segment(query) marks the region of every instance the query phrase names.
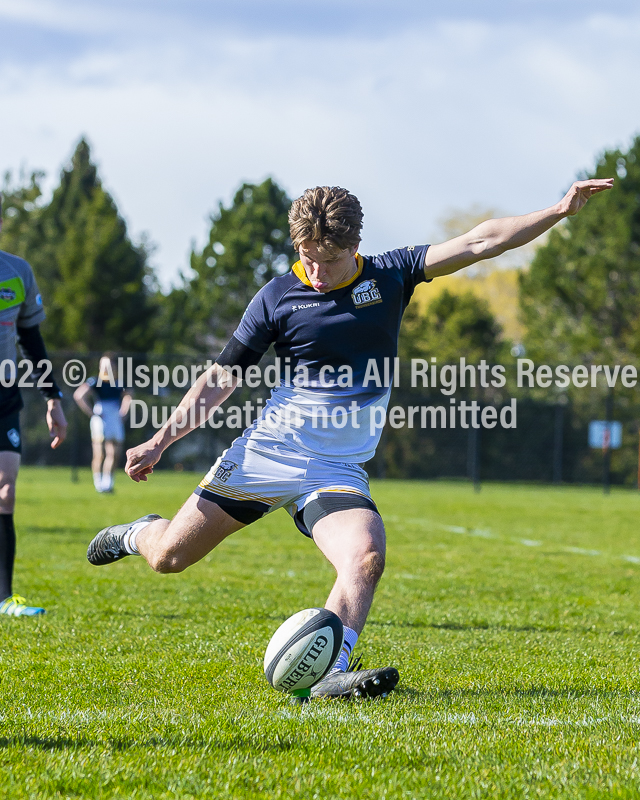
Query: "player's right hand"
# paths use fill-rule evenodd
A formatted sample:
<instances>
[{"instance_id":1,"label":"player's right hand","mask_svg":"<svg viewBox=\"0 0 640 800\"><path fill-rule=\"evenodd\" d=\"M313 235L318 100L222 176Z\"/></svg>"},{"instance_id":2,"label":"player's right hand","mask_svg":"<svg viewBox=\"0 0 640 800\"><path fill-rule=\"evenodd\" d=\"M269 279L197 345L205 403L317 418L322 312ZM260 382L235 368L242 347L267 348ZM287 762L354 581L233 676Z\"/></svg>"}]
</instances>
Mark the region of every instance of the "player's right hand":
<instances>
[{"instance_id":1,"label":"player's right hand","mask_svg":"<svg viewBox=\"0 0 640 800\"><path fill-rule=\"evenodd\" d=\"M125 467L125 471L130 478L136 482L147 481L147 476L153 472L153 467L159 460L162 453L162 449L150 440L127 451L127 462Z\"/></svg>"}]
</instances>

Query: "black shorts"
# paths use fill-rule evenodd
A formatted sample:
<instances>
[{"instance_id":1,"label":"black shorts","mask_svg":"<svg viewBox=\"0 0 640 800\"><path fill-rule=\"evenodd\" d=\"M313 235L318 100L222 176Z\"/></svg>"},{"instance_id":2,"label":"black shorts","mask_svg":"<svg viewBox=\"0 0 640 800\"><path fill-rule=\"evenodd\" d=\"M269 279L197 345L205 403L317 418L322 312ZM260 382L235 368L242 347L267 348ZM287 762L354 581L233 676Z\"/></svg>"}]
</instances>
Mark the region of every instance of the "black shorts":
<instances>
[{"instance_id":1,"label":"black shorts","mask_svg":"<svg viewBox=\"0 0 640 800\"><path fill-rule=\"evenodd\" d=\"M21 454L22 450L22 446L20 427L20 411L15 411L0 417L0 452L13 452Z\"/></svg>"},{"instance_id":2,"label":"black shorts","mask_svg":"<svg viewBox=\"0 0 640 800\"><path fill-rule=\"evenodd\" d=\"M359 508L368 509L379 515L379 511L371 498L351 493L342 493L337 492L321 494L317 499L311 501L299 512L294 517L294 521L299 530L309 538L313 538L312 532L315 525L319 520L335 512Z\"/></svg>"}]
</instances>

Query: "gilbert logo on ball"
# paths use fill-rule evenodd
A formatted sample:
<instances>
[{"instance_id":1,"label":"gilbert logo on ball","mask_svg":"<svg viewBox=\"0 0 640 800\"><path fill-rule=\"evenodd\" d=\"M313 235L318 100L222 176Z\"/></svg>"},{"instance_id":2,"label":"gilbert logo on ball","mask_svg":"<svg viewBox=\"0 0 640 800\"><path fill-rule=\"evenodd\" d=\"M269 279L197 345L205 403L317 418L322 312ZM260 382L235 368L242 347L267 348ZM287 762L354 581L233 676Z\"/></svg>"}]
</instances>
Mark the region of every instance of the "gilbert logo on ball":
<instances>
[{"instance_id":1,"label":"gilbert logo on ball","mask_svg":"<svg viewBox=\"0 0 640 800\"><path fill-rule=\"evenodd\" d=\"M270 641L265 654L264 663L265 676L272 687L283 692L290 692L311 687L325 677L334 665L340 653L343 644L344 632L342 622L336 614L324 608L312 608L300 611L285 621L274 634Z\"/></svg>"}]
</instances>

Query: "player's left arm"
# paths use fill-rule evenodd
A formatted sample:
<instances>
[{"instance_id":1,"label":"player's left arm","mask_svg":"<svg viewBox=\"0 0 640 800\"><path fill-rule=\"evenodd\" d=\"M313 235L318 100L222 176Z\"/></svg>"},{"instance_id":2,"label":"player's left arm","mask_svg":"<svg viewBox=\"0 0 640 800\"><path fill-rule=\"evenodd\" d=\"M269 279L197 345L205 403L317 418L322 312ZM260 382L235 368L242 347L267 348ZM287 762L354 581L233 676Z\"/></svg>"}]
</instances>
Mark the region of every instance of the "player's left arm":
<instances>
[{"instance_id":1,"label":"player's left arm","mask_svg":"<svg viewBox=\"0 0 640 800\"><path fill-rule=\"evenodd\" d=\"M614 179L576 181L561 201L546 209L521 216L488 220L480 224L467 233L441 244L432 245L428 248L425 258L425 274L427 279L449 274L482 260L493 258L507 251L527 244L548 230L564 218L574 215L584 206L591 196L612 188Z\"/></svg>"}]
</instances>

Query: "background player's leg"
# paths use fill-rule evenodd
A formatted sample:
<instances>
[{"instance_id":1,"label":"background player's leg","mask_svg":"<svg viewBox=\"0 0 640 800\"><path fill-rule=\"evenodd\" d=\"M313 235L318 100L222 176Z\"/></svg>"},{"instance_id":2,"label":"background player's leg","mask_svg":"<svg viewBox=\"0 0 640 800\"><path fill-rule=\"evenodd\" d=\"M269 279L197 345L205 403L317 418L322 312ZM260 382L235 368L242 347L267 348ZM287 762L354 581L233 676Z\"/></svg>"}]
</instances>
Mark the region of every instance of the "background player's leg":
<instances>
[{"instance_id":1,"label":"background player's leg","mask_svg":"<svg viewBox=\"0 0 640 800\"><path fill-rule=\"evenodd\" d=\"M318 521L313 528L313 538L318 547L336 570L337 578L325 606L336 613L345 625L360 635L371 606L376 586L384 570L386 545L384 526L380 515L367 509L355 508L332 513Z\"/></svg>"},{"instance_id":2,"label":"background player's leg","mask_svg":"<svg viewBox=\"0 0 640 800\"><path fill-rule=\"evenodd\" d=\"M120 450L120 444L113 440L106 440L104 444L105 456L102 466L102 486L104 491L110 491L113 487L113 472Z\"/></svg>"},{"instance_id":3,"label":"background player's leg","mask_svg":"<svg viewBox=\"0 0 640 800\"><path fill-rule=\"evenodd\" d=\"M102 491L102 475L103 453L103 445L102 441L92 441L92 460L91 467L94 481L94 485L97 491Z\"/></svg>"},{"instance_id":4,"label":"background player's leg","mask_svg":"<svg viewBox=\"0 0 640 800\"><path fill-rule=\"evenodd\" d=\"M193 494L187 501L172 520L160 519L150 523L140 531L136 538L136 544L140 553L155 571L163 573L180 572L200 560L228 536L246 526L230 516L215 503Z\"/></svg>"},{"instance_id":5,"label":"background player's leg","mask_svg":"<svg viewBox=\"0 0 640 800\"><path fill-rule=\"evenodd\" d=\"M8 451L1 451L0 456L0 601L12 595L12 578L15 555L15 533L13 521L13 514L15 502L15 486L20 464L20 453Z\"/></svg>"}]
</instances>

